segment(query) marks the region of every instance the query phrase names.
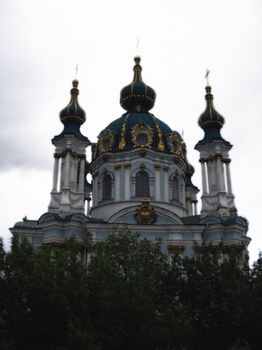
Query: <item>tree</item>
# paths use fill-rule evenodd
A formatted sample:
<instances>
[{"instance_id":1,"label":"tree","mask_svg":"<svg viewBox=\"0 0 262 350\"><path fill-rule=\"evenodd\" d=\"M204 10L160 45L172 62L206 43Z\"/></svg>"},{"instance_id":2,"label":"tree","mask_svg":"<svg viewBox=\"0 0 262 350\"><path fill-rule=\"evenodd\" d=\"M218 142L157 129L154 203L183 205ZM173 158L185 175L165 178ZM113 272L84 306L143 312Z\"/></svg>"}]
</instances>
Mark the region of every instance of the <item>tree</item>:
<instances>
[{"instance_id":1,"label":"tree","mask_svg":"<svg viewBox=\"0 0 262 350\"><path fill-rule=\"evenodd\" d=\"M198 350L209 349L207 350L226 349L230 346L238 339L243 337L245 333L245 316L248 291L248 266L243 265L243 247L230 246L219 246L196 246L194 257L184 257L180 270L180 274L174 278L175 283L179 285L179 299L184 306L188 307L191 315L193 330L193 335L190 349ZM177 275L178 267L173 262L173 269Z\"/></svg>"},{"instance_id":2,"label":"tree","mask_svg":"<svg viewBox=\"0 0 262 350\"><path fill-rule=\"evenodd\" d=\"M104 349L183 349L187 343L190 327L186 313L181 304L177 303L175 299L167 298L163 295L164 285L164 278L167 268L166 256L162 253L160 243L153 243L145 239L140 240L139 235L125 231L112 234L105 240L96 244L95 253L89 267L88 281L90 300L92 300L90 311L90 317L93 321L96 330L99 334Z\"/></svg>"}]
</instances>

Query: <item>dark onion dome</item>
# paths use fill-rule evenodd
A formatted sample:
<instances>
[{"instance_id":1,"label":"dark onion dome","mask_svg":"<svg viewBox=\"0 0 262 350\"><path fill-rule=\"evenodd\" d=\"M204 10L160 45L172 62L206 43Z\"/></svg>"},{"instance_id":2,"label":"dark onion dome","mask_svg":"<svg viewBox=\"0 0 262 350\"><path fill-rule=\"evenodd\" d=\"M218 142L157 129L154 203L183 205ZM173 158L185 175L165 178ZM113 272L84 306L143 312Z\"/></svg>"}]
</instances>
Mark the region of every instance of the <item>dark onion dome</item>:
<instances>
[{"instance_id":1,"label":"dark onion dome","mask_svg":"<svg viewBox=\"0 0 262 350\"><path fill-rule=\"evenodd\" d=\"M189 163L187 163L187 167L185 171L185 181L186 187L190 187L194 189L198 192L199 192L199 189L192 183L192 179L191 179L195 171L193 166Z\"/></svg>"},{"instance_id":2,"label":"dark onion dome","mask_svg":"<svg viewBox=\"0 0 262 350\"><path fill-rule=\"evenodd\" d=\"M140 64L141 59L138 55L134 59L135 63L136 63L133 69L134 73L133 81L128 85L123 88L120 93L120 103L123 108L129 112L136 112L134 111L142 112L146 112L150 110L154 105L156 97L156 94L154 90L143 82L141 74L142 68Z\"/></svg>"},{"instance_id":3,"label":"dark onion dome","mask_svg":"<svg viewBox=\"0 0 262 350\"><path fill-rule=\"evenodd\" d=\"M76 79L72 81L73 88L71 90L71 98L69 103L65 108L61 110L60 115L60 119L63 124L70 123L75 123L80 124L80 125L84 123L86 119L86 115L85 111L81 108L78 102L78 97L79 93L78 86L79 82Z\"/></svg>"},{"instance_id":4,"label":"dark onion dome","mask_svg":"<svg viewBox=\"0 0 262 350\"><path fill-rule=\"evenodd\" d=\"M202 145L213 141L214 140L220 140L224 142L225 144L230 145L230 143L224 140L220 134L220 130L223 126L225 122L225 120L223 116L217 112L214 106L213 101L213 96L211 92L211 86L206 86L205 91L206 89L206 96L205 94L206 103L206 107L205 111L201 114L198 120L198 123L201 128L205 131L205 135L203 140L199 141L197 145Z\"/></svg>"},{"instance_id":5,"label":"dark onion dome","mask_svg":"<svg viewBox=\"0 0 262 350\"><path fill-rule=\"evenodd\" d=\"M199 192L199 189L192 183L192 179L191 179L195 171L194 167L189 163L187 156L187 152L185 143L183 143L184 157L185 163L186 161L185 177L185 181L186 187L190 187Z\"/></svg>"},{"instance_id":6,"label":"dark onion dome","mask_svg":"<svg viewBox=\"0 0 262 350\"><path fill-rule=\"evenodd\" d=\"M213 103L213 96L211 93L211 86L206 86L206 97L205 95L206 103L206 108L204 112L200 115L198 122L201 128L205 129L211 126L220 129L223 127L225 121L223 116L218 113L215 109Z\"/></svg>"},{"instance_id":7,"label":"dark onion dome","mask_svg":"<svg viewBox=\"0 0 262 350\"><path fill-rule=\"evenodd\" d=\"M64 125L64 129L61 134L54 137L54 140L60 140L64 135L71 134L84 141L88 141L89 142L88 138L83 135L80 130L80 126L85 122L86 118L86 114L84 110L80 106L78 102L78 97L79 93L78 86L79 82L76 79L72 81L73 88L71 90L71 98L68 104L60 113L60 120Z\"/></svg>"}]
</instances>

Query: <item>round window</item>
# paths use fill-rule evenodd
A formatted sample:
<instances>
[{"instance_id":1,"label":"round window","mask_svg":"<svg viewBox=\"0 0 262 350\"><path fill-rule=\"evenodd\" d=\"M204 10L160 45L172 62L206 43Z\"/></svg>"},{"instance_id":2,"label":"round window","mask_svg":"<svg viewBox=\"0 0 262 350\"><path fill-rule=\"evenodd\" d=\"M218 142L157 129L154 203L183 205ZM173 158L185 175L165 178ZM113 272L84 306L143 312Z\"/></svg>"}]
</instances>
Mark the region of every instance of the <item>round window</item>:
<instances>
[{"instance_id":1,"label":"round window","mask_svg":"<svg viewBox=\"0 0 262 350\"><path fill-rule=\"evenodd\" d=\"M148 141L148 135L143 133L142 133L138 135L136 140L138 144L143 146L147 145Z\"/></svg>"},{"instance_id":2,"label":"round window","mask_svg":"<svg viewBox=\"0 0 262 350\"><path fill-rule=\"evenodd\" d=\"M106 151L110 149L111 143L109 138L107 138L103 140L103 147L104 151Z\"/></svg>"}]
</instances>

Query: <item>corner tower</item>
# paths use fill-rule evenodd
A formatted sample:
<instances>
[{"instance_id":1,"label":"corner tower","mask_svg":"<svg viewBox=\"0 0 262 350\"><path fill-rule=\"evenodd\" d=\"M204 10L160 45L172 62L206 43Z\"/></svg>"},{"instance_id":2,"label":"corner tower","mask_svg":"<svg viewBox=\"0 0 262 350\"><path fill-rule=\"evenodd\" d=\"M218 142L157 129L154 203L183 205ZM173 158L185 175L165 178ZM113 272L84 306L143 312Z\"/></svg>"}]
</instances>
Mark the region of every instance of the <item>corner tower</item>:
<instances>
[{"instance_id":1,"label":"corner tower","mask_svg":"<svg viewBox=\"0 0 262 350\"><path fill-rule=\"evenodd\" d=\"M87 137L83 136L80 130L80 126L86 121L85 111L80 106L78 102L78 97L79 93L77 80L73 80L72 85L70 102L60 113L60 119L64 126L63 131L52 139L52 142L55 147L54 159L53 182L53 186L51 194L51 200L48 208L48 212L58 214L64 216L75 213L85 213L85 200L90 197L88 186L85 186L86 152L86 148L90 143Z\"/></svg>"},{"instance_id":2,"label":"corner tower","mask_svg":"<svg viewBox=\"0 0 262 350\"><path fill-rule=\"evenodd\" d=\"M213 96L211 92L211 86L207 85L206 88L206 93L205 97L206 101L206 109L200 116L198 122L199 126L204 130L204 137L195 147L200 153L200 160L202 172L202 201L201 216L217 216L225 219L237 215L237 211L234 202L234 196L232 191L232 187L230 171L230 163L229 152L232 147L232 145L222 137L220 131L225 122L224 117L216 111L213 102Z\"/></svg>"}]
</instances>

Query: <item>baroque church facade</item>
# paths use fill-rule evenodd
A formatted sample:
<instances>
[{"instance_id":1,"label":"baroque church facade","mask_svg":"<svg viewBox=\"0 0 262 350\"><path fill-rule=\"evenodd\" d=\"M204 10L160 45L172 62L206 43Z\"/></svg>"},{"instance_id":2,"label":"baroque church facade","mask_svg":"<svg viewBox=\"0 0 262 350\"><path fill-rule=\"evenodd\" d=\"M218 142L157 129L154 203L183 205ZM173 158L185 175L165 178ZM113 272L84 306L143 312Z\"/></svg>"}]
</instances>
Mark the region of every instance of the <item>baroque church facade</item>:
<instances>
[{"instance_id":1,"label":"baroque church facade","mask_svg":"<svg viewBox=\"0 0 262 350\"><path fill-rule=\"evenodd\" d=\"M74 80L69 104L60 112L60 119L64 126L63 131L51 140L55 148L54 159L53 183L48 211L37 220L24 220L15 224L11 229L12 233L27 237L35 248L43 244L62 243L67 238L73 236L82 241L89 231L95 241L104 239L110 232L127 228L132 232L138 232L142 237L155 241L160 238L164 253L168 255L177 250L186 255L192 255L194 244L242 244L247 248L250 240L247 236L247 220L237 214L231 182L229 151L233 146L223 138L220 131L224 124L224 118L214 108L211 87L206 85L206 108L199 118L198 123L204 132L204 137L196 144L195 149L199 151L202 177L201 211L197 212L197 195L199 190L192 182L194 169L187 159L186 145L181 135L151 113L156 97L156 92L142 81L140 57L135 57L134 74L132 82L120 91L120 104L126 112L100 132L97 142L93 143L81 133L80 127L85 121L85 112L78 103L78 81ZM91 146L92 158L91 162L86 161L86 150ZM92 183L87 182L87 174L92 174Z\"/></svg>"}]
</instances>

